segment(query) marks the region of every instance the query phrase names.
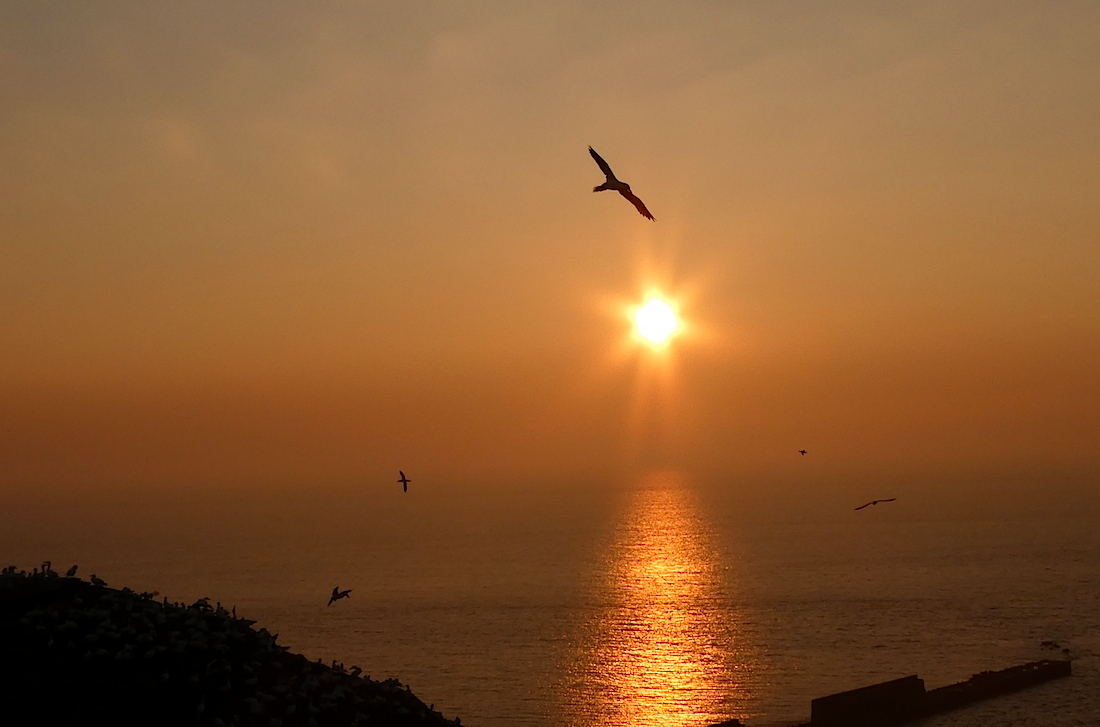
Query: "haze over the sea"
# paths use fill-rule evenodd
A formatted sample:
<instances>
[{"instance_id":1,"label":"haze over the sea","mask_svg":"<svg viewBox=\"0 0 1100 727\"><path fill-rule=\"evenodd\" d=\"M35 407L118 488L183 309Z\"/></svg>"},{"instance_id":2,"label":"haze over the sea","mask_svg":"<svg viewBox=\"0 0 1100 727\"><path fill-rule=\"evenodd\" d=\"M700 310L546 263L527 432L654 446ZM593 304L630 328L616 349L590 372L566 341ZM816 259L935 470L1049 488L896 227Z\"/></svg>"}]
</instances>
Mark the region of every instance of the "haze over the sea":
<instances>
[{"instance_id":1,"label":"haze over the sea","mask_svg":"<svg viewBox=\"0 0 1100 727\"><path fill-rule=\"evenodd\" d=\"M395 480L398 469L445 486L622 482L653 468L679 468L708 486L752 491L782 486L796 497L882 496L878 483L983 502L1010 490L1018 504L1052 493L1088 500L1100 469L1100 204L1100 7L1090 2L874 3L834 3L356 3L4 3L0 17L0 487L13 497L90 496L110 490L322 488ZM654 292L676 305L683 330L658 351L632 338L628 311ZM647 221L613 192L590 193L604 178L585 150L595 146L658 218Z\"/></svg>"}]
</instances>

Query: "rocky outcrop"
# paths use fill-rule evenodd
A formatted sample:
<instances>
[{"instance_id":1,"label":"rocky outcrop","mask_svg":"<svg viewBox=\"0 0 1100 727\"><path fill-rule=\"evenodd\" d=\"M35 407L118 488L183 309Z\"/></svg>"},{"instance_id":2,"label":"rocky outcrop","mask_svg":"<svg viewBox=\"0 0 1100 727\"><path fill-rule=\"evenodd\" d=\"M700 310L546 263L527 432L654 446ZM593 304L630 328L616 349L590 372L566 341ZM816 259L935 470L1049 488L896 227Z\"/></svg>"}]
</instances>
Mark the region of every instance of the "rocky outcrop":
<instances>
[{"instance_id":1,"label":"rocky outcrop","mask_svg":"<svg viewBox=\"0 0 1100 727\"><path fill-rule=\"evenodd\" d=\"M274 635L205 598L188 605L157 599L157 594L111 589L93 575L93 583L56 574L48 563L28 574L8 567L0 574L0 723L26 725L170 725L304 727L371 725L382 727L458 727L459 720L448 720L421 701L395 679L374 682L357 667L313 662L278 645Z\"/></svg>"}]
</instances>

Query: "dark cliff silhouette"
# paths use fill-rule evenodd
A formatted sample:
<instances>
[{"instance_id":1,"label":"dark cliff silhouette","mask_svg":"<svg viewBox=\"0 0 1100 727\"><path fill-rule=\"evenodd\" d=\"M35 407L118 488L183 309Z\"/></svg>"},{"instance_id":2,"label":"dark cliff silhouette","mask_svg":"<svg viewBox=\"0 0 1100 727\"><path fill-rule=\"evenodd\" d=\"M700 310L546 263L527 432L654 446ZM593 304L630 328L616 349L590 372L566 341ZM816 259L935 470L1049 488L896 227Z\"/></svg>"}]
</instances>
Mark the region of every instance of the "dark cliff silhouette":
<instances>
[{"instance_id":1,"label":"dark cliff silhouette","mask_svg":"<svg viewBox=\"0 0 1100 727\"><path fill-rule=\"evenodd\" d=\"M459 720L450 721L422 702L395 679L374 682L359 668L311 661L276 644L276 636L205 598L187 605L156 599L157 594L112 589L70 577L61 577L47 569L29 574L5 567L0 577L0 723L24 726L69 725L278 725L430 727L457 727Z\"/></svg>"}]
</instances>

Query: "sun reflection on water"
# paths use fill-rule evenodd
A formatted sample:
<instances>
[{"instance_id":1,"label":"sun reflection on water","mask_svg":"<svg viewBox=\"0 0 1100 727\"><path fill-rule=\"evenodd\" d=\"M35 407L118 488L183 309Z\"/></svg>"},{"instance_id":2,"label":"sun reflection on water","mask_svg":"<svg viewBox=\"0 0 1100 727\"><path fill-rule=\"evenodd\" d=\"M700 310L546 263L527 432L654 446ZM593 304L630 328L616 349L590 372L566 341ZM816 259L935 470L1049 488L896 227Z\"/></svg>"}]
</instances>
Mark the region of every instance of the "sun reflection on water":
<instances>
[{"instance_id":1,"label":"sun reflection on water","mask_svg":"<svg viewBox=\"0 0 1100 727\"><path fill-rule=\"evenodd\" d=\"M575 725L607 725L625 727L694 727L745 715L750 695L742 678L752 667L752 657L741 634L740 617L723 596L719 562L709 542L707 529L698 515L694 494L677 475L665 473L647 477L633 494L631 504L611 546L603 584L605 602L599 616L590 624L581 650L571 670L574 711L568 722Z\"/></svg>"}]
</instances>

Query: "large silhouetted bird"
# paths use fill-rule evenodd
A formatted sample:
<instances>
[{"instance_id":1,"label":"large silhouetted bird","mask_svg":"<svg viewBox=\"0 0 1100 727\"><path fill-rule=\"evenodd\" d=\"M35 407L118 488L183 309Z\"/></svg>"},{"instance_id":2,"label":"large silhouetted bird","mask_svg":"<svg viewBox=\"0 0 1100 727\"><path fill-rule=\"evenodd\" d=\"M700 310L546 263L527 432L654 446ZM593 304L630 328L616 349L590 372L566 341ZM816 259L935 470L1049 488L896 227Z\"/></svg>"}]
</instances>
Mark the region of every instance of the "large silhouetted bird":
<instances>
[{"instance_id":1,"label":"large silhouetted bird","mask_svg":"<svg viewBox=\"0 0 1100 727\"><path fill-rule=\"evenodd\" d=\"M407 493L408 485L411 481L411 480L407 478L403 472L399 470L400 478L397 482L401 483L403 486L403 491Z\"/></svg>"},{"instance_id":2,"label":"large silhouetted bird","mask_svg":"<svg viewBox=\"0 0 1100 727\"><path fill-rule=\"evenodd\" d=\"M861 510L867 507L872 505L876 505L880 503L896 501L896 498L887 498L889 499L874 500L865 504L855 508L856 511Z\"/></svg>"},{"instance_id":3,"label":"large silhouetted bird","mask_svg":"<svg viewBox=\"0 0 1100 727\"><path fill-rule=\"evenodd\" d=\"M330 606L336 601L350 596L351 589L341 591L338 587L334 587L331 595L327 605Z\"/></svg>"},{"instance_id":4,"label":"large silhouetted bird","mask_svg":"<svg viewBox=\"0 0 1100 727\"><path fill-rule=\"evenodd\" d=\"M594 188L593 191L615 190L632 203L641 215L651 220L655 219L640 198L633 194L629 185L617 179L610 167L606 162L590 145L588 150L606 177L605 183Z\"/></svg>"}]
</instances>

